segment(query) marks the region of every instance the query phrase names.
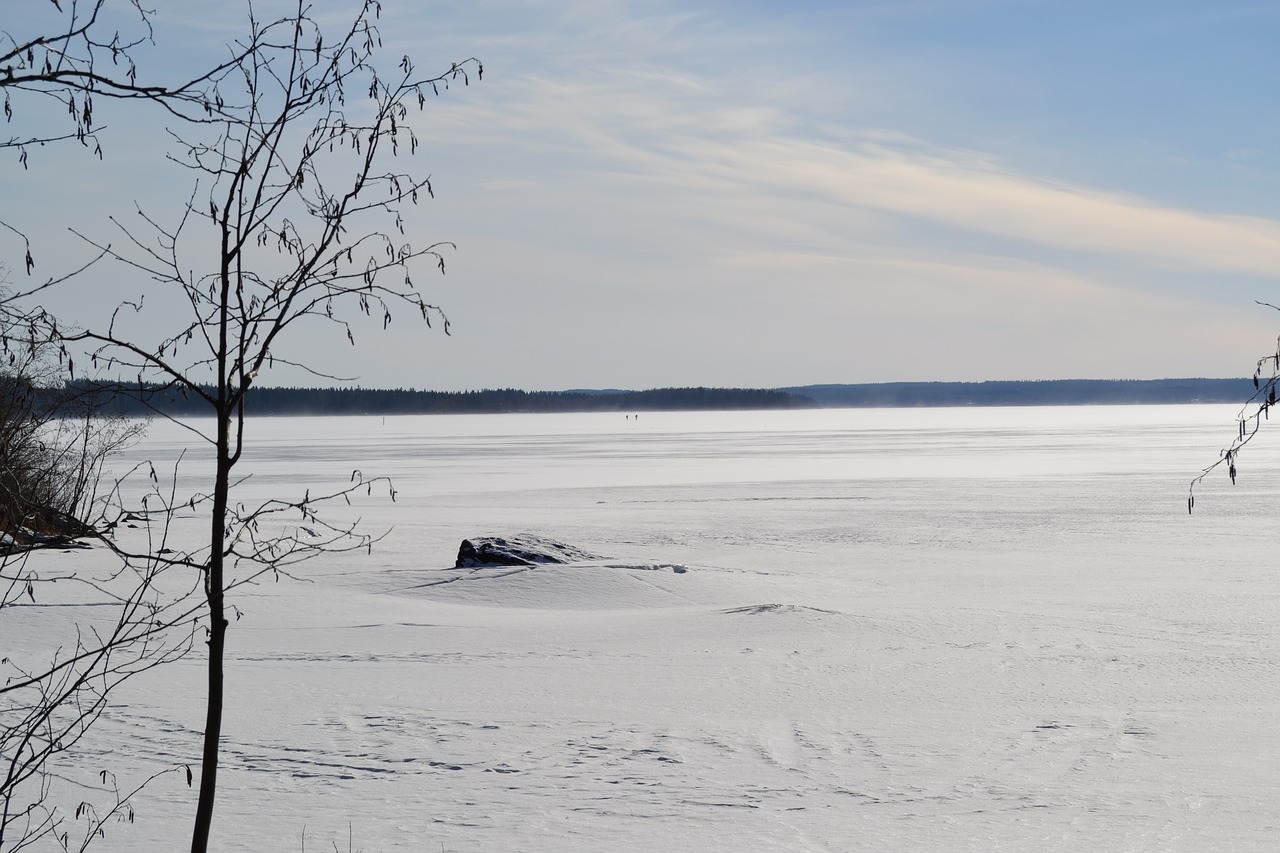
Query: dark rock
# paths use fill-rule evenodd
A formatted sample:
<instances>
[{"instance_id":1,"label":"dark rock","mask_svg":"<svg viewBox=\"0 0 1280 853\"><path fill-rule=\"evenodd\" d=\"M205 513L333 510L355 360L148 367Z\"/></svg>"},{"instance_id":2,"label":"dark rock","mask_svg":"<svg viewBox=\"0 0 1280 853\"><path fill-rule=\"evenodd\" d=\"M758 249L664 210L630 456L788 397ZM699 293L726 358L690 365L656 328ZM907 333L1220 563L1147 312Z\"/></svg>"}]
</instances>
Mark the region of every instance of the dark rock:
<instances>
[{"instance_id":1,"label":"dark rock","mask_svg":"<svg viewBox=\"0 0 1280 853\"><path fill-rule=\"evenodd\" d=\"M593 555L569 545L531 535L521 535L507 538L483 537L462 541L454 568L469 568L493 566L532 566L538 564L562 564L595 559Z\"/></svg>"}]
</instances>

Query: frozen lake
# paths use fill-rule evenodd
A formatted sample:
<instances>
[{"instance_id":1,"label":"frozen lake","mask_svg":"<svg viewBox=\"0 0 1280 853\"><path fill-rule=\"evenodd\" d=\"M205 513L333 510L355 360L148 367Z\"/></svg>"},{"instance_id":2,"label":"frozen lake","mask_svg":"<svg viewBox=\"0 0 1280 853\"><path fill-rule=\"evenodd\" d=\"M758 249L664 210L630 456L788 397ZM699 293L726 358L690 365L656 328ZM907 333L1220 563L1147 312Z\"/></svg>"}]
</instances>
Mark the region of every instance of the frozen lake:
<instances>
[{"instance_id":1,"label":"frozen lake","mask_svg":"<svg viewBox=\"0 0 1280 853\"><path fill-rule=\"evenodd\" d=\"M389 532L370 554L326 557L301 567L306 582L271 583L235 594L243 617L230 629L226 739L213 846L221 851L304 850L356 849L366 850L533 851L1274 850L1280 843L1280 605L1274 544L1280 531L1280 436L1262 437L1244 457L1238 487L1216 474L1199 490L1195 517L1186 515L1186 484L1232 437L1234 408L1185 406L694 413L282 419L251 420L242 497L294 497L346 484L353 469L392 476L399 500L374 497L334 513ZM197 760L202 670L195 657L131 683L83 763L133 773ZM451 569L462 538L521 533L551 537L601 556L589 565L468 574ZM194 809L194 791L170 775L138 799L136 823L116 827L95 850L180 850ZM131 457L154 459L162 475L191 442L189 433L159 422ZM179 473L181 489L197 482L203 458L190 449Z\"/></svg>"}]
</instances>

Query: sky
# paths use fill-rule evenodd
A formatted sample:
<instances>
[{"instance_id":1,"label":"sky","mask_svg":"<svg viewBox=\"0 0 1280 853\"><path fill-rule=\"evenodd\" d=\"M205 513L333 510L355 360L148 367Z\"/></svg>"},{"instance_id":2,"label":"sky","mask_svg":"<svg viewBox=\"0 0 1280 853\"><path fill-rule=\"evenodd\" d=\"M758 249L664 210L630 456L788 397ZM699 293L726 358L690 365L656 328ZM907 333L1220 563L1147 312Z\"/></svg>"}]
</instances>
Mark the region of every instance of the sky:
<instances>
[{"instance_id":1,"label":"sky","mask_svg":"<svg viewBox=\"0 0 1280 853\"><path fill-rule=\"evenodd\" d=\"M407 53L424 69L475 56L484 62L484 81L452 88L410 120L424 143L413 166L431 175L436 197L409 214L408 230L419 242L450 241L446 276L421 278L424 295L450 316L451 336L409 321L358 327L356 347L339 334L303 333L285 342L289 356L367 387L568 389L705 385L766 387L849 382L1245 376L1275 344L1280 314L1255 302L1280 302L1280 113L1273 108L1280 85L1280 7L1266 2L906 0L684 2L612 0L478 0L461 4L384 0L380 30L389 67ZM172 215L191 192L189 177L163 159L170 146L162 117L123 107L104 117L102 162L73 144L34 149L24 170L12 151L0 151L0 215L32 237L39 280L73 268L85 247L67 230L111 240L111 216ZM195 17L181 3L156 4L155 43L136 53L142 76L179 76L218 52L245 27L242 0L208 0ZM72 322L100 320L141 286L123 270L100 265L45 294L49 306ZM25 284L20 243L0 235L0 255L13 285ZM261 379L268 384L317 384L309 377L279 366ZM38 13L8 10L0 28L16 33ZM10 127L54 119L24 102ZM340 20L352 4L317 0L317 14ZM257 0L262 17L282 4Z\"/></svg>"}]
</instances>

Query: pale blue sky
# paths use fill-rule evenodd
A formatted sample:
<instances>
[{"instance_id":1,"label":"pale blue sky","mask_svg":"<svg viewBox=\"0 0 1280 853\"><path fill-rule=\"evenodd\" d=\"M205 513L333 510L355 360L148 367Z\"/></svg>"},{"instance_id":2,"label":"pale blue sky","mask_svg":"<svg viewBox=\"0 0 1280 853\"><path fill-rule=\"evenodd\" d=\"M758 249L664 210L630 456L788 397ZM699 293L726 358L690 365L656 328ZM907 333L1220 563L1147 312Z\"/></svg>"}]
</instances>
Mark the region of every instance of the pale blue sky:
<instances>
[{"instance_id":1,"label":"pale blue sky","mask_svg":"<svg viewBox=\"0 0 1280 853\"><path fill-rule=\"evenodd\" d=\"M485 61L485 82L449 93L413 121L427 144L418 161L432 175L437 197L409 220L414 234L457 242L446 277L424 282L455 324L450 338L399 322L385 338L368 329L354 351L337 338L313 353L323 367L373 385L448 389L509 386L529 388L778 385L836 382L1246 375L1280 329L1280 317L1252 302L1280 299L1280 168L1277 164L1280 8L1271 3L1077 2L950 0L826 3L483 0L458 5L385 0L382 29L390 65L406 51L424 68L475 55ZM108 213L130 214L133 199L161 212L185 197L180 173L157 164L165 149L160 126L132 112L107 123L105 169L73 148L33 151L31 171L0 171L4 216L27 223L49 275L67 255L64 226L106 235ZM157 3L158 48L140 58L152 72L195 62L240 29L242 3L215 0L192 19L181 3ZM104 268L76 283L59 308L99 313L132 285ZM0 256L19 268L16 246L0 242ZM297 340L295 353L311 358L314 341ZM347 4L318 0L317 9L340 12ZM282 371L267 382L302 381Z\"/></svg>"}]
</instances>

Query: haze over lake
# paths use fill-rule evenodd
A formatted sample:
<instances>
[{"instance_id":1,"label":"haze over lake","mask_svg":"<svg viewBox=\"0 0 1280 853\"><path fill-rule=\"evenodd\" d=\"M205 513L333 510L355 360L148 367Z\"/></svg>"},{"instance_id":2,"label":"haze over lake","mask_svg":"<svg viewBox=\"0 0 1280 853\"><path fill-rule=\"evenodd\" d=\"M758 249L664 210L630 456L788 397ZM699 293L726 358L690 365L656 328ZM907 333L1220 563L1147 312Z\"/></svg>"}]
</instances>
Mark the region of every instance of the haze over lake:
<instances>
[{"instance_id":1,"label":"haze over lake","mask_svg":"<svg viewBox=\"0 0 1280 853\"><path fill-rule=\"evenodd\" d=\"M1274 850L1280 789L1280 611L1274 554L1280 481L1280 437L1263 436L1242 458L1240 485L1214 475L1198 492L1196 515L1186 514L1186 484L1233 435L1233 407L1182 406L462 416L250 420L241 499L302 496L346 484L353 469L393 477L397 500L375 495L331 513L389 533L370 553L325 557L299 566L298 577L234 593L242 615L229 632L226 749L212 843L221 851L303 850L346 849L349 825L356 849L476 851L729 850ZM95 734L84 768L109 765L124 776L198 759L203 662L196 656L131 683ZM195 794L176 776L162 778L138 800L136 823L110 829L100 850L171 850L188 832ZM526 533L550 537L598 557L580 564L507 571L452 569L461 539ZM161 421L118 467L149 458L163 477L180 455L179 494L196 487L204 459L187 431ZM179 520L179 536L204 529L196 516ZM65 564L84 555L42 554Z\"/></svg>"}]
</instances>

